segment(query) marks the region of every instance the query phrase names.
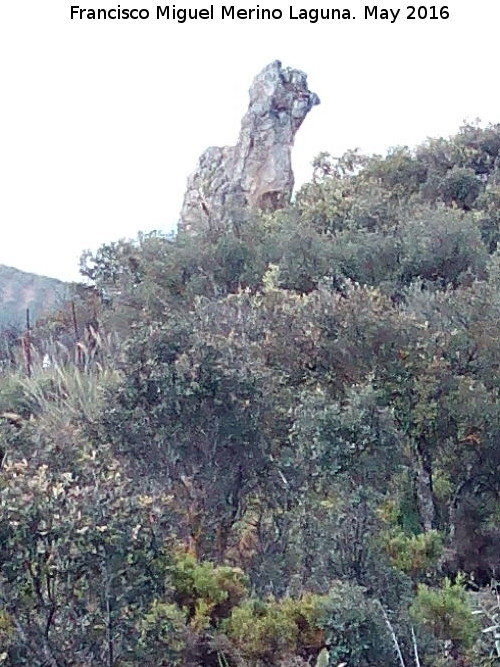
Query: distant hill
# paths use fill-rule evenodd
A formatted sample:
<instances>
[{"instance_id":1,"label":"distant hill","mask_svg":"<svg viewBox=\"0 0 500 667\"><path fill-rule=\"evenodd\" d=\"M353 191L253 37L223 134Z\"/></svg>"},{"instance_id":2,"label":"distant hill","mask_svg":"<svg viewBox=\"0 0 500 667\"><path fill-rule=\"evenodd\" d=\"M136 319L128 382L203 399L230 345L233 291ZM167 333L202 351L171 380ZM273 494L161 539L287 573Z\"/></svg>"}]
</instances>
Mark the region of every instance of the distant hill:
<instances>
[{"instance_id":1,"label":"distant hill","mask_svg":"<svg viewBox=\"0 0 500 667\"><path fill-rule=\"evenodd\" d=\"M25 323L26 309L30 308L30 318L33 323L39 318L47 314L61 304L68 295L69 289L68 284L56 279L25 272L8 266L0 265L0 325L12 324L19 325Z\"/></svg>"}]
</instances>

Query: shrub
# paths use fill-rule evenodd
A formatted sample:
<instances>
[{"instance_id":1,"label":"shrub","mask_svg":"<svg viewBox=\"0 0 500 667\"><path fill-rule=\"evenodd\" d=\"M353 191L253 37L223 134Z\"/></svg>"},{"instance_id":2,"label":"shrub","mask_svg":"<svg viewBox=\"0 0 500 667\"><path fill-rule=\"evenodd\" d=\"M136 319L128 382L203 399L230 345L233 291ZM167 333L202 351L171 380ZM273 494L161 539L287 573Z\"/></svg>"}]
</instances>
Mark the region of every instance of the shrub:
<instances>
[{"instance_id":1,"label":"shrub","mask_svg":"<svg viewBox=\"0 0 500 667\"><path fill-rule=\"evenodd\" d=\"M484 276L488 255L487 251L481 239L481 234L476 220L472 214L465 214L461 211L438 208L436 209L424 209L403 224L400 231L401 239L401 254L400 277L402 282L408 284L417 277L435 282L440 285L459 284L461 275L468 271L477 276Z\"/></svg>"},{"instance_id":2,"label":"shrub","mask_svg":"<svg viewBox=\"0 0 500 667\"><path fill-rule=\"evenodd\" d=\"M380 607L376 602L368 598L363 588L354 584L338 582L320 604L320 626L325 632L325 643L329 646L330 665L337 665L342 662L346 662L350 667L388 667L396 663L391 640L386 628Z\"/></svg>"},{"instance_id":3,"label":"shrub","mask_svg":"<svg viewBox=\"0 0 500 667\"><path fill-rule=\"evenodd\" d=\"M275 664L276 661L299 655L306 657L315 656L324 644L324 633L320 626L321 596L309 594L297 600L289 599L278 601L273 599L268 601L249 600L233 610L231 616L223 627L243 656L253 664L260 661Z\"/></svg>"},{"instance_id":4,"label":"shrub","mask_svg":"<svg viewBox=\"0 0 500 667\"><path fill-rule=\"evenodd\" d=\"M453 167L444 177L440 185L440 193L445 203L449 204L454 204L466 210L470 210L478 196L481 188L479 180L473 170L468 168Z\"/></svg>"},{"instance_id":5,"label":"shrub","mask_svg":"<svg viewBox=\"0 0 500 667\"><path fill-rule=\"evenodd\" d=\"M459 577L455 583L446 577L442 589L433 589L421 583L418 587L416 598L410 608L410 613L414 620L421 624L427 629L439 640L446 642L451 642L456 649L466 649L472 646L478 634L478 621L471 608L468 597L463 585L463 578Z\"/></svg>"},{"instance_id":6,"label":"shrub","mask_svg":"<svg viewBox=\"0 0 500 667\"><path fill-rule=\"evenodd\" d=\"M443 538L437 531L433 530L415 535L407 536L401 530L395 529L384 536L383 541L392 565L411 577L415 581L436 567L437 563L443 552Z\"/></svg>"},{"instance_id":7,"label":"shrub","mask_svg":"<svg viewBox=\"0 0 500 667\"><path fill-rule=\"evenodd\" d=\"M186 610L188 619L193 627L207 627L211 625L216 626L220 620L230 615L232 609L247 595L247 578L240 569L226 566L217 566L207 561L198 563L193 555L186 553L178 553L174 559L174 563L168 572L176 603L182 608Z\"/></svg>"},{"instance_id":8,"label":"shrub","mask_svg":"<svg viewBox=\"0 0 500 667\"><path fill-rule=\"evenodd\" d=\"M186 614L174 604L155 601L145 616L139 624L140 636L138 651L142 660L153 659L160 653L165 660L165 664L174 666L183 664L184 655L186 648L187 636Z\"/></svg>"}]
</instances>

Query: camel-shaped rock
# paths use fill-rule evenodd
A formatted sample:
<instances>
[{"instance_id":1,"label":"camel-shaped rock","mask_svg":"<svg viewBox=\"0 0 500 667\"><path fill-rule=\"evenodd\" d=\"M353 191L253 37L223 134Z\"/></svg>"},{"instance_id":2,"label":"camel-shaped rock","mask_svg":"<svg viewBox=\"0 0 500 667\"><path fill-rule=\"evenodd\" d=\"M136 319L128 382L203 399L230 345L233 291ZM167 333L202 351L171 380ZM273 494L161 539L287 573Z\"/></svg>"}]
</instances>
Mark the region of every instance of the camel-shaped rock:
<instances>
[{"instance_id":1,"label":"camel-shaped rock","mask_svg":"<svg viewBox=\"0 0 500 667\"><path fill-rule=\"evenodd\" d=\"M273 211L284 207L289 203L294 183L291 156L295 135L311 108L320 102L318 96L308 89L306 74L301 71L282 67L281 61L274 61L262 70L255 78L249 92L251 102L243 119L237 144L232 147L210 147L201 155L197 168L189 178L179 222L179 232L195 234L207 229L221 231L238 228L252 211Z\"/></svg>"}]
</instances>

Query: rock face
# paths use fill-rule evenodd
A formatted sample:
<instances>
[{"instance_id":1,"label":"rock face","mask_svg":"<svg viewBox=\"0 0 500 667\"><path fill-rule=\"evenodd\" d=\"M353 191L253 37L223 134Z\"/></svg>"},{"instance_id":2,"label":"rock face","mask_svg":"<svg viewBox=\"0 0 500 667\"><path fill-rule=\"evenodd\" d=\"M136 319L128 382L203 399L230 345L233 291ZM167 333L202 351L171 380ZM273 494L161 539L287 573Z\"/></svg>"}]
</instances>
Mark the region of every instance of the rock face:
<instances>
[{"instance_id":1,"label":"rock face","mask_svg":"<svg viewBox=\"0 0 500 667\"><path fill-rule=\"evenodd\" d=\"M282 67L281 61L274 61L255 77L249 92L250 98L249 108L243 119L237 144L233 147L210 147L202 154L195 172L189 177L179 224L179 231L192 234L205 230L221 231L232 227L236 229L247 219L250 212L256 210L273 211L283 207L289 202L293 188L294 180L291 162L291 151L296 133L308 113L314 105L319 104L319 98L307 88L307 76L301 71Z\"/></svg>"}]
</instances>

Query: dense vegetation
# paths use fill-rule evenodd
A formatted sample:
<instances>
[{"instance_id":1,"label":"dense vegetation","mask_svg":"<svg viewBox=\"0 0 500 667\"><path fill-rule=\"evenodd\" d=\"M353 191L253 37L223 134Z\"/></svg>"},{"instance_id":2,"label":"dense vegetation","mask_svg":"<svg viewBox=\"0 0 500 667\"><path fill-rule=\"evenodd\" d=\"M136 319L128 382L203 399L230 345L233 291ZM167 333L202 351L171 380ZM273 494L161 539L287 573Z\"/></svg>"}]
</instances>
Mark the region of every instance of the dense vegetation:
<instances>
[{"instance_id":1,"label":"dense vegetation","mask_svg":"<svg viewBox=\"0 0 500 667\"><path fill-rule=\"evenodd\" d=\"M93 285L76 293L71 304L33 330L30 340L3 359L0 392L2 467L0 475L0 665L39 667L306 667L490 667L500 660L500 610L495 579L500 567L500 268L500 126L467 125L451 139L430 140L413 151L398 147L383 157L350 152L340 158L318 157L312 182L302 187L290 209L252 219L232 229L176 238L154 233L108 245L82 258L82 273Z\"/></svg>"}]
</instances>

